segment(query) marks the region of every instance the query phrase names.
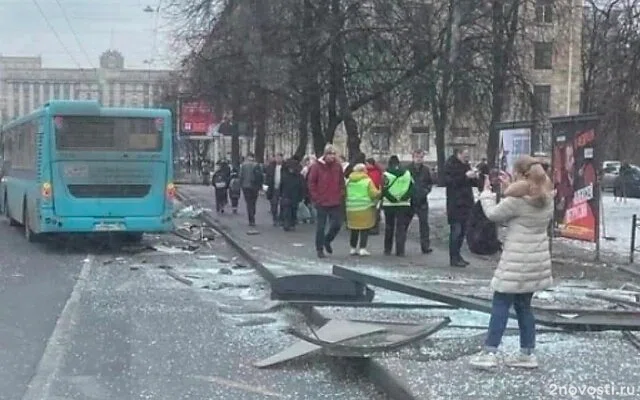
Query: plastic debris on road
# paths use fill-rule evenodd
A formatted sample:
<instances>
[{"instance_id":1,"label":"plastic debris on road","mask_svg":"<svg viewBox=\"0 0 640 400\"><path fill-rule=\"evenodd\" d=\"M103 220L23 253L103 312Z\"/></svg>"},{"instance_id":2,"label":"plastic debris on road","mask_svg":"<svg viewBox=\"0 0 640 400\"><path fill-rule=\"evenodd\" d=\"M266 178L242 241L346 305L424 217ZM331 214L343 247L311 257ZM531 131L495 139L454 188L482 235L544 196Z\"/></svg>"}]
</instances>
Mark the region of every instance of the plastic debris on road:
<instances>
[{"instance_id":1,"label":"plastic debris on road","mask_svg":"<svg viewBox=\"0 0 640 400\"><path fill-rule=\"evenodd\" d=\"M181 209L175 212L174 216L177 218L197 218L203 213L208 210L204 208L197 208L193 206L188 206L186 207Z\"/></svg>"}]
</instances>

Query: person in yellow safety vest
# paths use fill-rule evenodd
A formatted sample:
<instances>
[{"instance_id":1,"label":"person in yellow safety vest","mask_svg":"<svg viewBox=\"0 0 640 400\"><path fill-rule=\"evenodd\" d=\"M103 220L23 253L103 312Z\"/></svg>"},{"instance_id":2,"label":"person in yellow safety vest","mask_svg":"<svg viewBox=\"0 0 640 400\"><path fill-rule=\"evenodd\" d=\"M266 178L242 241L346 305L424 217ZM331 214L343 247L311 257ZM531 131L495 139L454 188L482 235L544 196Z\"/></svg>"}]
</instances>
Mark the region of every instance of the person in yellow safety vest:
<instances>
[{"instance_id":1,"label":"person in yellow safety vest","mask_svg":"<svg viewBox=\"0 0 640 400\"><path fill-rule=\"evenodd\" d=\"M390 255L392 250L395 236L395 241L396 255L400 257L405 256L405 247L408 227L412 218L412 212L410 200L413 194L414 183L410 171L401 167L400 162L398 157L394 155L389 158L388 162L387 169L384 173L384 184L382 192L383 199L382 204L385 221L384 250L384 255Z\"/></svg>"},{"instance_id":2,"label":"person in yellow safety vest","mask_svg":"<svg viewBox=\"0 0 640 400\"><path fill-rule=\"evenodd\" d=\"M346 204L347 228L351 231L350 236L350 254L354 255L367 256L371 254L366 250L368 238L369 230L375 226L376 220L376 201L380 196L381 193L367 173L365 164L359 163L353 167L353 171L349 175L346 186Z\"/></svg>"}]
</instances>

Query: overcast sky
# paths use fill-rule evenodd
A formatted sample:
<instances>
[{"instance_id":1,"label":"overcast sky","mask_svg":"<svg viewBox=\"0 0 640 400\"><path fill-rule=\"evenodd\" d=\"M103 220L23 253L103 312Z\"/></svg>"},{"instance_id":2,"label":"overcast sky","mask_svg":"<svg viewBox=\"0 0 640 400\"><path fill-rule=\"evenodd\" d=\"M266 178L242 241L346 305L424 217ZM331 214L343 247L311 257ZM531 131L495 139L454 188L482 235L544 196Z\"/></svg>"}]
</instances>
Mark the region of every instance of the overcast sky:
<instances>
[{"instance_id":1,"label":"overcast sky","mask_svg":"<svg viewBox=\"0 0 640 400\"><path fill-rule=\"evenodd\" d=\"M106 50L111 48L119 50L125 58L125 68L149 68L145 60L153 59L152 68L166 68L175 63L168 49L169 30L162 12L162 0L123 0L0 0L0 54L5 55L27 56L42 55L44 67L54 67L89 68L98 66L99 55ZM146 13L142 10L148 5L155 9L160 5L161 12L156 36L153 31L156 24L156 13ZM45 13L46 19L39 12L36 1ZM157 44L157 50L154 55L154 38ZM58 33L60 40L55 37ZM47 19L52 27L47 24Z\"/></svg>"}]
</instances>

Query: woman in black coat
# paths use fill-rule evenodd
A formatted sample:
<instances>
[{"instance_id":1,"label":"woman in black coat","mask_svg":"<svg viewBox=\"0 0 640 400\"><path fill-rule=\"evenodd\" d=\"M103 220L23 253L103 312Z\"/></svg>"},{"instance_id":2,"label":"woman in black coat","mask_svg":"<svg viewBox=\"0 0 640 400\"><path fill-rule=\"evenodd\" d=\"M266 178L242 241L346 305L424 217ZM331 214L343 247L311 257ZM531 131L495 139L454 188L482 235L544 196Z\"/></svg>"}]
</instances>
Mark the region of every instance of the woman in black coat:
<instances>
[{"instance_id":1,"label":"woman in black coat","mask_svg":"<svg viewBox=\"0 0 640 400\"><path fill-rule=\"evenodd\" d=\"M305 179L302 174L302 169L300 164L297 160L292 158L284 163L282 171L280 188L281 210L283 221L283 227L285 231L290 231L295 227L297 220L297 212L299 203L303 201L305 197Z\"/></svg>"}]
</instances>

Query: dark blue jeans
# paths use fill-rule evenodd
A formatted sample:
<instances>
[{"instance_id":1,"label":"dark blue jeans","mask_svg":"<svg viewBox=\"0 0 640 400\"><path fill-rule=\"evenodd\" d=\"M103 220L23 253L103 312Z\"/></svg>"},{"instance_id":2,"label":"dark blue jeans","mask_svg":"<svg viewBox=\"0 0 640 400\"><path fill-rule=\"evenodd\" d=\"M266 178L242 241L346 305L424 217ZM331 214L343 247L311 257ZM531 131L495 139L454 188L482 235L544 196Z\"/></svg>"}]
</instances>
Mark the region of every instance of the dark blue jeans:
<instances>
[{"instance_id":1,"label":"dark blue jeans","mask_svg":"<svg viewBox=\"0 0 640 400\"><path fill-rule=\"evenodd\" d=\"M466 224L461 222L455 222L450 224L449 247L449 253L451 261L456 261L461 259L460 252L464 241L466 228Z\"/></svg>"},{"instance_id":2,"label":"dark blue jeans","mask_svg":"<svg viewBox=\"0 0 640 400\"><path fill-rule=\"evenodd\" d=\"M338 206L330 207L316 206L317 214L317 219L315 243L317 252L323 250L325 243L330 243L335 239L341 228L343 221L343 206ZM329 222L329 229L325 234L327 222Z\"/></svg>"},{"instance_id":3,"label":"dark blue jeans","mask_svg":"<svg viewBox=\"0 0 640 400\"><path fill-rule=\"evenodd\" d=\"M528 293L512 294L508 293L494 292L492 303L492 308L487 338L485 344L486 350L490 352L496 352L500 344L508 322L510 309L513 304L516 314L518 323L520 338L520 346L522 354L532 354L535 347L535 320L531 308L531 304L533 293Z\"/></svg>"}]
</instances>

